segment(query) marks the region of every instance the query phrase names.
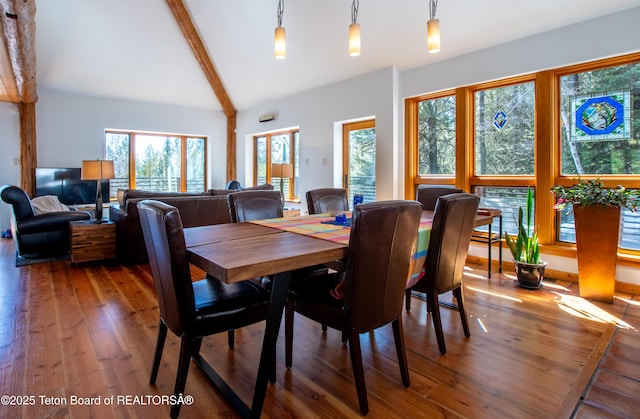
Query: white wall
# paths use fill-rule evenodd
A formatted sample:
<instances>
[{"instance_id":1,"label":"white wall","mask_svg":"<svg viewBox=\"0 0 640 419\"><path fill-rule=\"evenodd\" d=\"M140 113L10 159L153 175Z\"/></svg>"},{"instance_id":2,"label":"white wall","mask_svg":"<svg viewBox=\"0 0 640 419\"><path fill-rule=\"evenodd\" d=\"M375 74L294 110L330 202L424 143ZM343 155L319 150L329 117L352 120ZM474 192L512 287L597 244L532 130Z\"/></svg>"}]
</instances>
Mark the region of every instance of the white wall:
<instances>
[{"instance_id":1,"label":"white wall","mask_svg":"<svg viewBox=\"0 0 640 419\"><path fill-rule=\"evenodd\" d=\"M397 99L397 70L391 67L357 78L344 81L283 99L261 107L238 113L237 121L238 155L238 176L243 184L250 184L252 177L252 137L257 134L292 127L300 127L300 173L299 190L304 191L316 188L334 186L336 164L341 171L342 159L334 154L334 143L341 140L338 133L334 132L334 123L338 121L349 121L372 117L376 118L377 154L376 164L377 172L377 199L393 199L398 197L397 191L398 163L403 161L397 148L399 130L394 110ZM264 113L278 112L278 119L260 124L258 117ZM306 209L304 201L301 208ZM323 159L328 163L323 165Z\"/></svg>"},{"instance_id":2,"label":"white wall","mask_svg":"<svg viewBox=\"0 0 640 419\"><path fill-rule=\"evenodd\" d=\"M156 132L201 135L208 137L208 180L210 188L222 188L226 182L226 117L220 112L203 109L85 96L48 90L38 90L39 99L36 106L38 167L80 167L82 160L104 158L104 129L121 129ZM0 142L2 149L0 160L0 184L10 183L19 185L19 166L14 166L12 160L19 157L19 124L17 106L0 102ZM10 224L8 204L0 203L0 229L7 229Z\"/></svg>"},{"instance_id":3,"label":"white wall","mask_svg":"<svg viewBox=\"0 0 640 419\"><path fill-rule=\"evenodd\" d=\"M640 50L640 6L626 11L598 18L471 53L429 65L405 71L400 74L400 95L401 99L427 93L539 71L634 52Z\"/></svg>"},{"instance_id":4,"label":"white wall","mask_svg":"<svg viewBox=\"0 0 640 419\"><path fill-rule=\"evenodd\" d=\"M19 116L18 105L9 103L0 102L0 150L0 186L5 184L20 185L20 168L19 163L20 155L19 132ZM11 207L0 200L0 230L5 231L10 225ZM18 160L18 165L14 164L14 159Z\"/></svg>"},{"instance_id":5,"label":"white wall","mask_svg":"<svg viewBox=\"0 0 640 419\"><path fill-rule=\"evenodd\" d=\"M222 187L226 182L226 117L220 112L202 109L166 105L77 95L48 90L40 90L36 113L37 128L38 167L79 167L82 160L104 158L104 129L118 129L183 134L203 135L209 137L209 187Z\"/></svg>"}]
</instances>

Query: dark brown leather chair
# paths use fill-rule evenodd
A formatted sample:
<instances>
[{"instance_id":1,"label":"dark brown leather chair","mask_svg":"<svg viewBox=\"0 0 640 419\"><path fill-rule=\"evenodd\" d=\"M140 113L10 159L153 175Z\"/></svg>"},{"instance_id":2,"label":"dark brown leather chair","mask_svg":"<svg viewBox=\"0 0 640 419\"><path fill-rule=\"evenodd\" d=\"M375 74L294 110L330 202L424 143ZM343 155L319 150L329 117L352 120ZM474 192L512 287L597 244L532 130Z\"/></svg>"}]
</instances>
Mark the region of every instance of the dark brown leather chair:
<instances>
[{"instance_id":1,"label":"dark brown leather chair","mask_svg":"<svg viewBox=\"0 0 640 419\"><path fill-rule=\"evenodd\" d=\"M417 201L382 201L356 206L353 215L353 225L350 235L344 291L345 298L339 301L330 296L330 291L342 277L334 273L292 283L285 307L285 332L286 366L292 367L292 352L294 311L304 316L347 334L360 409L363 414L368 413L368 402L361 353L359 335L392 323L402 381L407 388L410 384L401 319L404 292L409 271L410 259L416 243L422 208Z\"/></svg>"},{"instance_id":2,"label":"dark brown leather chair","mask_svg":"<svg viewBox=\"0 0 640 419\"><path fill-rule=\"evenodd\" d=\"M265 290L249 281L230 284L226 284L212 277L193 282L190 273L181 219L177 208L158 201L146 200L138 204L143 233L154 284L159 303L160 319L157 344L149 384L155 384L168 328L181 339L180 355L174 392L176 396L184 392L191 356L203 365L209 365L199 354L203 336L229 331L229 345L233 347L233 329L240 328L266 319L269 295ZM177 417L180 410L180 404L174 404L171 409L171 417ZM271 376L272 383L275 375Z\"/></svg>"},{"instance_id":3,"label":"dark brown leather chair","mask_svg":"<svg viewBox=\"0 0 640 419\"><path fill-rule=\"evenodd\" d=\"M282 196L279 191L272 191L246 191L230 193L227 197L231 222L245 222L264 219L279 218L283 218L283 211ZM311 267L299 269L292 272L292 276L295 280L313 275L317 275L326 274L328 270L323 264ZM267 289L270 289L272 277L264 277L256 279L256 283Z\"/></svg>"},{"instance_id":4,"label":"dark brown leather chair","mask_svg":"<svg viewBox=\"0 0 640 419\"><path fill-rule=\"evenodd\" d=\"M311 215L316 214L349 211L349 203L346 191L345 189L337 188L323 188L312 190L306 192L306 197L308 212Z\"/></svg>"},{"instance_id":5,"label":"dark brown leather chair","mask_svg":"<svg viewBox=\"0 0 640 419\"><path fill-rule=\"evenodd\" d=\"M227 195L227 200L231 222L244 222L263 219L279 218L283 218L283 206L282 195L280 191L270 190L258 190L254 191L248 191L234 192Z\"/></svg>"},{"instance_id":6,"label":"dark brown leather chair","mask_svg":"<svg viewBox=\"0 0 640 419\"><path fill-rule=\"evenodd\" d=\"M410 310L411 291L426 293L427 309L431 313L437 338L439 349L442 355L446 353L446 349L439 308L438 295L450 291L455 296L463 327L465 336L469 338L470 332L464 302L464 296L462 283L465 264L480 198L475 194L457 193L439 197L436 205L425 264L425 275L406 292L406 310Z\"/></svg>"},{"instance_id":7,"label":"dark brown leather chair","mask_svg":"<svg viewBox=\"0 0 640 419\"><path fill-rule=\"evenodd\" d=\"M418 188L416 195L416 200L420 202L423 206L423 210L428 211L434 211L438 197L454 193L461 193L465 192L461 189L449 187L443 187L430 186L426 187Z\"/></svg>"}]
</instances>

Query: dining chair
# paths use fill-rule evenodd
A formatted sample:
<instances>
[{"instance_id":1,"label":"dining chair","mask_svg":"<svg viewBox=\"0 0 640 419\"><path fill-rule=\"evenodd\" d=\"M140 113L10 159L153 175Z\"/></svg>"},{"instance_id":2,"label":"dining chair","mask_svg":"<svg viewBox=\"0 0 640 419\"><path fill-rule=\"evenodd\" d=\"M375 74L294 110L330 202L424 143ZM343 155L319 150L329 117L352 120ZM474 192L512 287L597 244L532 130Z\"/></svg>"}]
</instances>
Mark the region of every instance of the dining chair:
<instances>
[{"instance_id":1,"label":"dining chair","mask_svg":"<svg viewBox=\"0 0 640 419\"><path fill-rule=\"evenodd\" d=\"M159 305L160 317L157 342L149 384L154 385L156 381L168 328L181 340L180 353L174 390L174 397L184 392L190 361L192 357L213 371L211 367L199 354L203 337L225 331L229 331L229 346L233 348L233 330L261 321L266 319L269 299L269 292L249 281L227 284L208 275L205 279L192 282L182 224L178 210L174 207L158 201L144 200L138 204L144 239ZM179 416L180 404L174 404L171 408L171 418ZM271 374L270 381L275 382L275 374Z\"/></svg>"},{"instance_id":2,"label":"dining chair","mask_svg":"<svg viewBox=\"0 0 640 419\"><path fill-rule=\"evenodd\" d=\"M227 197L231 222L245 222L264 219L279 218L283 218L283 212L282 195L280 191L272 190L259 190L257 191L246 191L230 193ZM310 275L316 275L326 273L327 267L323 265L318 265L296 270L292 272L292 279L295 280L306 277ZM270 289L271 285L272 277L265 277L261 278L257 278L254 282L259 284L266 289Z\"/></svg>"},{"instance_id":3,"label":"dining chair","mask_svg":"<svg viewBox=\"0 0 640 419\"><path fill-rule=\"evenodd\" d=\"M349 204L346 189L338 188L321 188L319 189L310 190L305 193L308 210L309 215L317 214L349 211Z\"/></svg>"},{"instance_id":4,"label":"dining chair","mask_svg":"<svg viewBox=\"0 0 640 419\"><path fill-rule=\"evenodd\" d=\"M453 193L461 193L465 192L461 189L449 187L426 186L428 187L422 187L417 189L416 196L416 200L420 202L423 206L423 210L428 211L434 211L438 197Z\"/></svg>"},{"instance_id":5,"label":"dining chair","mask_svg":"<svg viewBox=\"0 0 640 419\"><path fill-rule=\"evenodd\" d=\"M340 274L330 274L292 283L285 306L285 363L288 369L292 366L294 312L338 330L346 334L352 363L360 409L363 414L369 412L359 335L391 323L394 337L402 381L407 388L410 384L401 318L404 292L410 268L410 260L416 244L422 208L417 201L380 201L356 206L353 213L353 224L350 232L343 300L331 297L330 292L341 278Z\"/></svg>"},{"instance_id":6,"label":"dining chair","mask_svg":"<svg viewBox=\"0 0 640 419\"><path fill-rule=\"evenodd\" d=\"M272 190L254 190L250 191L244 191L229 193L227 199L231 222L244 222L257 220L283 217L283 206L282 195L280 191Z\"/></svg>"},{"instance_id":7,"label":"dining chair","mask_svg":"<svg viewBox=\"0 0 640 419\"><path fill-rule=\"evenodd\" d=\"M445 355L446 351L438 300L438 295L451 290L455 298L462 322L465 337L470 337L469 325L465 309L463 287L462 283L465 264L480 198L476 194L457 193L439 197L435 208L425 264L425 274L411 288L406 290L406 296L405 300L406 310L410 311L411 290L426 293L427 310L431 313L440 353Z\"/></svg>"}]
</instances>

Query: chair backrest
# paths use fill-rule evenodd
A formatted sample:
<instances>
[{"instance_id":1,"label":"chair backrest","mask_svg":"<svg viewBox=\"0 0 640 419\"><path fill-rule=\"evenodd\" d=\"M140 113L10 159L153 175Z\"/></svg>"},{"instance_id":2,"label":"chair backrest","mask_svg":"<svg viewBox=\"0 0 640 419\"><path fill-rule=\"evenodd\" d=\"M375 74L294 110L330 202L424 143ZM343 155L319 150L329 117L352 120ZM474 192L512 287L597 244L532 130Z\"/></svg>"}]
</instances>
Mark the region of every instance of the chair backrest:
<instances>
[{"instance_id":1,"label":"chair backrest","mask_svg":"<svg viewBox=\"0 0 640 419\"><path fill-rule=\"evenodd\" d=\"M179 212L175 207L158 201L145 200L138 203L138 207L145 244L147 251L154 284L159 304L160 314L164 322L176 335L181 336L189 327L195 316L195 302L181 218Z\"/></svg>"},{"instance_id":2,"label":"chair backrest","mask_svg":"<svg viewBox=\"0 0 640 419\"><path fill-rule=\"evenodd\" d=\"M282 195L280 191L270 190L255 190L251 191L244 191L231 193L227 195L227 200L231 222L243 222L263 219L278 218L283 217L283 208Z\"/></svg>"},{"instance_id":3,"label":"chair backrest","mask_svg":"<svg viewBox=\"0 0 640 419\"><path fill-rule=\"evenodd\" d=\"M239 181L235 180L231 180L229 181L228 181L225 187L226 190L241 190L243 189L241 184Z\"/></svg>"},{"instance_id":4,"label":"chair backrest","mask_svg":"<svg viewBox=\"0 0 640 419\"><path fill-rule=\"evenodd\" d=\"M345 287L344 309L346 315L350 316L350 324L360 333L367 332L397 319L401 315L411 258L416 245L422 207L417 201L381 201L358 205L353 211L353 222L350 234Z\"/></svg>"},{"instance_id":5,"label":"chair backrest","mask_svg":"<svg viewBox=\"0 0 640 419\"><path fill-rule=\"evenodd\" d=\"M33 217L35 213L29 197L26 192L17 186L10 185L6 185L2 187L0 194L0 198L5 202L12 205L15 219L16 221L20 221L26 218Z\"/></svg>"},{"instance_id":6,"label":"chair backrest","mask_svg":"<svg viewBox=\"0 0 640 419\"><path fill-rule=\"evenodd\" d=\"M462 281L466 259L480 199L477 195L465 193L458 193L440 197L437 202L435 210L425 266L425 276L412 288L424 292L428 286L432 288L439 294L459 287Z\"/></svg>"},{"instance_id":7,"label":"chair backrest","mask_svg":"<svg viewBox=\"0 0 640 419\"><path fill-rule=\"evenodd\" d=\"M346 191L345 189L337 188L322 188L320 189L311 190L306 192L306 200L309 214L316 214L349 211L349 203Z\"/></svg>"},{"instance_id":8,"label":"chair backrest","mask_svg":"<svg viewBox=\"0 0 640 419\"><path fill-rule=\"evenodd\" d=\"M429 186L427 187L418 188L416 195L416 200L420 202L423 206L423 209L427 211L434 211L438 197L454 193L460 193L465 192L461 189L448 187L441 187Z\"/></svg>"}]
</instances>

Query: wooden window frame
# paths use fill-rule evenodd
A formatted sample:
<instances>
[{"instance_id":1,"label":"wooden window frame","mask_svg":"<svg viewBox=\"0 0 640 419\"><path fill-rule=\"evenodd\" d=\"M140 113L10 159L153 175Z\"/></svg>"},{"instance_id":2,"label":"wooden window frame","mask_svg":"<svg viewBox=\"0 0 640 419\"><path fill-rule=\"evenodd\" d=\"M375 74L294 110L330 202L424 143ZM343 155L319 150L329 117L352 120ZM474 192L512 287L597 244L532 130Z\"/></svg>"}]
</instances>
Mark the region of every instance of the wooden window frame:
<instances>
[{"instance_id":1,"label":"wooden window frame","mask_svg":"<svg viewBox=\"0 0 640 419\"><path fill-rule=\"evenodd\" d=\"M129 145L128 149L129 157L129 188L136 189L136 169L135 146L136 136L141 135L154 137L158 137L163 139L168 137L180 139L181 154L180 169L181 167L180 180L180 192L187 192L187 139L200 139L204 141L204 191L208 190L208 179L207 175L208 171L208 144L207 137L198 135L187 135L163 133L154 133L139 131L111 130L105 130L105 142L107 134L129 135Z\"/></svg>"},{"instance_id":2,"label":"wooden window frame","mask_svg":"<svg viewBox=\"0 0 640 419\"><path fill-rule=\"evenodd\" d=\"M299 128L294 129L265 133L253 136L253 153L254 157L253 162L253 179L254 185L258 185L258 139L265 138L266 140L266 182L273 184L271 176L271 138L275 136L289 135L290 159L289 163L293 165L294 169L293 177L289 178L289 196L285 196L285 201L292 202L299 202L299 197L294 194L296 184L295 175L296 167L299 167L299 162L296 155L295 138L297 133L299 139ZM279 191L279 185L274 184L274 187L278 186L277 188Z\"/></svg>"},{"instance_id":3,"label":"wooden window frame","mask_svg":"<svg viewBox=\"0 0 640 419\"><path fill-rule=\"evenodd\" d=\"M539 239L545 254L575 257L575 244L556 241L556 213L553 195L549 192L552 186L557 184L569 186L575 183L576 176L564 176L560 175L561 143L559 114L560 110L560 77L570 74L640 62L640 52L513 77L413 97L405 98L405 199L414 199L416 188L422 184L451 184L468 191L477 186L530 186L536 189L535 221L539 228ZM475 176L474 93L479 90L530 81L535 81L535 113L534 176ZM454 92L456 96L456 178L436 176L418 176L417 150L418 138L418 103L424 100L447 96ZM632 188L640 188L640 175L625 176L581 176L585 179L600 177L606 186L615 186L619 184ZM636 266L640 265L640 252L619 249L619 262Z\"/></svg>"}]
</instances>

